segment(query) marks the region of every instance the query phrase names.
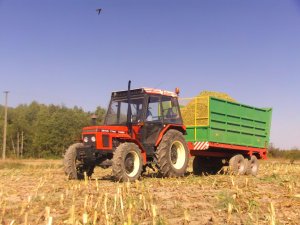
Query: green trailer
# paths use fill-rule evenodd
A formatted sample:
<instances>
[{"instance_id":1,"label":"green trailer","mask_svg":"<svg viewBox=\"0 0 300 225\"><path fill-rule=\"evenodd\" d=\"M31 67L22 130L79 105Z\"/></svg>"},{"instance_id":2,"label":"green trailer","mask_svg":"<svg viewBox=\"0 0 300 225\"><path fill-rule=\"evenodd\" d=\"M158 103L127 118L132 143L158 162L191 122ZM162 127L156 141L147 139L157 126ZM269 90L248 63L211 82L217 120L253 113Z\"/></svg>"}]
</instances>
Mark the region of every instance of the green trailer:
<instances>
[{"instance_id":1,"label":"green trailer","mask_svg":"<svg viewBox=\"0 0 300 225\"><path fill-rule=\"evenodd\" d=\"M181 99L181 110L183 119L187 133L185 137L189 147L191 155L195 156L194 163L194 171L204 172L206 170L217 170L222 166L221 161L225 159L230 164L236 164L236 172L243 173L251 173L254 175L257 173L258 165L257 159L266 159L270 135L270 131L272 108L260 108L209 96L190 99ZM189 101L186 105L183 103Z\"/></svg>"}]
</instances>

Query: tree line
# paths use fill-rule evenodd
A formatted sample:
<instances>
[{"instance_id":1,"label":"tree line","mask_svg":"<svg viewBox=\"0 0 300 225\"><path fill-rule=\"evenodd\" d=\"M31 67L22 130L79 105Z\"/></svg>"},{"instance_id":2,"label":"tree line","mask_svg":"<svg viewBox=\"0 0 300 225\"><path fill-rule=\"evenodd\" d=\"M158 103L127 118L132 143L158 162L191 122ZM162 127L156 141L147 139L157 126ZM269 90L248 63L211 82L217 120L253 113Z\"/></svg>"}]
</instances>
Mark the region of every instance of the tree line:
<instances>
[{"instance_id":1,"label":"tree line","mask_svg":"<svg viewBox=\"0 0 300 225\"><path fill-rule=\"evenodd\" d=\"M28 104L22 104L14 108L8 108L8 110L6 152L7 157L22 157L26 158L30 157L35 158L50 158L61 157L69 145L80 140L82 127L87 126L91 124L91 115L95 113L97 117L97 124L101 124L103 121L105 113L105 109L101 108L100 106L96 108L95 112L87 112L76 106L71 108L61 105L46 105L35 102ZM1 146L1 153L3 144L4 107L0 105L0 132L1 138L0 142Z\"/></svg>"},{"instance_id":2,"label":"tree line","mask_svg":"<svg viewBox=\"0 0 300 225\"><path fill-rule=\"evenodd\" d=\"M34 101L29 104L22 104L14 108L8 108L7 141L7 148L6 153L7 157L16 158L60 158L64 153L68 146L80 140L82 127L87 126L91 124L91 115L95 113L97 117L97 124L102 124L106 112L107 111L100 106L96 108L95 112L87 112L76 106L71 108L61 105L45 105ZM269 147L269 157L280 158L286 158L292 160L300 160L300 152L297 148L289 151L284 151L276 147L271 143ZM4 107L0 105L0 150L2 153L3 139L4 111Z\"/></svg>"},{"instance_id":3,"label":"tree line","mask_svg":"<svg viewBox=\"0 0 300 225\"><path fill-rule=\"evenodd\" d=\"M282 158L290 160L292 162L294 162L296 160L300 160L300 149L296 148L296 147L292 149L288 150L285 150L275 147L273 143L270 143L268 150L268 157L273 158Z\"/></svg>"}]
</instances>

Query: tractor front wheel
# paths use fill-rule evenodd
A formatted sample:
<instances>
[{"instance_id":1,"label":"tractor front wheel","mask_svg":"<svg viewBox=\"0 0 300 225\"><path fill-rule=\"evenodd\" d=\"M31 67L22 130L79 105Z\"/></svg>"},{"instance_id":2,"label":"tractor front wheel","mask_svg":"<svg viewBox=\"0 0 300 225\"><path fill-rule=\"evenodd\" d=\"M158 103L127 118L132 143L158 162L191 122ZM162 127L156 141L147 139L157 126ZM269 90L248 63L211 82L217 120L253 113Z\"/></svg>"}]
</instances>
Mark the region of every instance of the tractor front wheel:
<instances>
[{"instance_id":1,"label":"tractor front wheel","mask_svg":"<svg viewBox=\"0 0 300 225\"><path fill-rule=\"evenodd\" d=\"M94 170L94 166L92 165L86 165L81 162L77 160L76 154L77 148L83 147L83 144L81 143L75 143L68 148L65 153L63 162L64 164L64 170L69 179L83 179L84 177L84 173L85 171L87 175L89 178L92 174Z\"/></svg>"},{"instance_id":2,"label":"tractor front wheel","mask_svg":"<svg viewBox=\"0 0 300 225\"><path fill-rule=\"evenodd\" d=\"M137 180L140 177L143 167L141 152L139 148L136 144L132 143L121 143L116 149L114 153L112 167L112 172L114 177L116 181L123 181L121 182L133 181Z\"/></svg>"},{"instance_id":3,"label":"tractor front wheel","mask_svg":"<svg viewBox=\"0 0 300 225\"><path fill-rule=\"evenodd\" d=\"M188 165L189 155L188 148L182 133L176 130L168 130L163 137L157 149L156 156L159 169L160 173L165 177L178 177L183 176L186 171Z\"/></svg>"}]
</instances>

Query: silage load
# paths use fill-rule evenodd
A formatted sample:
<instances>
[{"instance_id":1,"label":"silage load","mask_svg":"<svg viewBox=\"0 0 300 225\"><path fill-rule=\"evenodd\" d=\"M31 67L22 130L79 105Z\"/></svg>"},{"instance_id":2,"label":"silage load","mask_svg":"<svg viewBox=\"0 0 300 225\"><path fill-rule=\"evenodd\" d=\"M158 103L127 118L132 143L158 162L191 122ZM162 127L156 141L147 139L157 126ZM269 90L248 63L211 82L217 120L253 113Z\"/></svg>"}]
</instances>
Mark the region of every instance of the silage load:
<instances>
[{"instance_id":1,"label":"silage load","mask_svg":"<svg viewBox=\"0 0 300 225\"><path fill-rule=\"evenodd\" d=\"M186 125L203 126L207 126L209 121L208 120L208 106L209 96L223 99L228 101L232 101L234 102L236 101L232 97L225 93L209 91L202 91L201 93L194 98L190 99L188 103L184 106L181 108L181 112L184 124Z\"/></svg>"}]
</instances>

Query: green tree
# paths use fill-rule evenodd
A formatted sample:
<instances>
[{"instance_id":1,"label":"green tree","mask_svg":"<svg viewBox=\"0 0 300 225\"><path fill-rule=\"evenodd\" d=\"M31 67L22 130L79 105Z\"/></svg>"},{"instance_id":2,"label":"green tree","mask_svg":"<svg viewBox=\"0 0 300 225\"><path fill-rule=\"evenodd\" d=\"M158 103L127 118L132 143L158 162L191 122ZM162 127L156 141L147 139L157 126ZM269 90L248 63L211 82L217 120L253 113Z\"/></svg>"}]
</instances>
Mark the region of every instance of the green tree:
<instances>
[{"instance_id":1,"label":"green tree","mask_svg":"<svg viewBox=\"0 0 300 225\"><path fill-rule=\"evenodd\" d=\"M96 108L95 115L97 116L97 120L96 121L98 125L102 124L104 123L105 113L106 115L106 110L102 108L99 106Z\"/></svg>"},{"instance_id":2,"label":"green tree","mask_svg":"<svg viewBox=\"0 0 300 225\"><path fill-rule=\"evenodd\" d=\"M7 152L10 157L16 155L17 145L21 146L21 134L23 134L24 140L23 144L24 152L24 157L60 157L68 146L74 142L78 142L81 137L81 128L90 124L90 120L91 112L86 112L82 109L76 106L72 108L68 108L64 106L40 104L36 102L32 102L30 105L24 104L20 105L15 108L9 108L8 115L8 125ZM102 124L104 117L105 111L102 107L97 107L95 113L97 116L97 124ZM2 111L5 109L0 104L0 127L3 127ZM3 129L0 129L1 138L0 142L2 147L2 135Z\"/></svg>"}]
</instances>

